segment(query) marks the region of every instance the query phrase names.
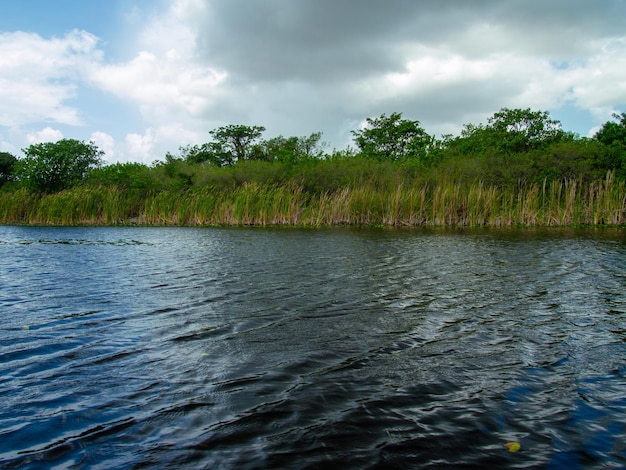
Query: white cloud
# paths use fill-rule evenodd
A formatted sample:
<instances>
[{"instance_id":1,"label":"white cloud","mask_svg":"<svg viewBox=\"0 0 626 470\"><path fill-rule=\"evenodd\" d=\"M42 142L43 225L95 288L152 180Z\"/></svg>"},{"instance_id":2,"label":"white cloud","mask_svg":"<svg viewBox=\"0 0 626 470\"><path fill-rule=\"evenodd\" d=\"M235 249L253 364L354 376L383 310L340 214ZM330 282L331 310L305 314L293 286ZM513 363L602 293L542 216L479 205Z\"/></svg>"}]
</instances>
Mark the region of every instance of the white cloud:
<instances>
[{"instance_id":1,"label":"white cloud","mask_svg":"<svg viewBox=\"0 0 626 470\"><path fill-rule=\"evenodd\" d=\"M593 42L595 54L592 55L570 72L571 99L580 107L589 109L592 113L604 120L615 110L613 106L626 104L626 36L614 38Z\"/></svg>"},{"instance_id":2,"label":"white cloud","mask_svg":"<svg viewBox=\"0 0 626 470\"><path fill-rule=\"evenodd\" d=\"M142 48L131 61L106 65L96 65L91 71L90 79L97 86L137 105L147 123L151 125L162 125L173 120L189 120L201 118L220 93L220 87L228 77L226 73L198 63L195 59L195 50L196 32L183 21L203 2L189 0L180 0L173 3L163 15L152 19L139 34L138 47Z\"/></svg>"},{"instance_id":3,"label":"white cloud","mask_svg":"<svg viewBox=\"0 0 626 470\"><path fill-rule=\"evenodd\" d=\"M0 138L0 147L1 151L10 153L11 154L17 157L20 149L16 147L14 143Z\"/></svg>"},{"instance_id":4,"label":"white cloud","mask_svg":"<svg viewBox=\"0 0 626 470\"><path fill-rule=\"evenodd\" d=\"M113 148L109 150L105 147L100 147L100 144L96 141L100 148L104 150L107 154L106 161L135 161L147 164L151 164L156 160L163 160L167 152L176 154L179 147L184 145L203 142L207 140L208 134L202 131L196 132L185 127L184 125L177 123L178 124L165 125L154 128L148 128L142 133L131 133L126 135L124 142L120 144L116 143Z\"/></svg>"},{"instance_id":5,"label":"white cloud","mask_svg":"<svg viewBox=\"0 0 626 470\"><path fill-rule=\"evenodd\" d=\"M112 136L104 132L100 131L95 131L97 132L92 133L89 141L94 142L100 150L104 151L104 159L109 162L112 163L116 161L116 157L115 140Z\"/></svg>"},{"instance_id":6,"label":"white cloud","mask_svg":"<svg viewBox=\"0 0 626 470\"><path fill-rule=\"evenodd\" d=\"M64 138L63 134L60 130L56 129L52 129L51 127L47 127L38 131L31 132L27 134L26 139L29 145L47 142L56 142Z\"/></svg>"},{"instance_id":7,"label":"white cloud","mask_svg":"<svg viewBox=\"0 0 626 470\"><path fill-rule=\"evenodd\" d=\"M212 96L218 85L225 79L225 74L216 72L210 69L195 66L179 56L175 50L171 50L164 56L158 56L151 52L142 51L132 61L125 63L98 67L93 70L92 81L103 89L137 104L147 122L153 122L157 119L163 122L174 117L198 117L209 106Z\"/></svg>"},{"instance_id":8,"label":"white cloud","mask_svg":"<svg viewBox=\"0 0 626 470\"><path fill-rule=\"evenodd\" d=\"M17 32L0 34L0 126L18 126L38 121L46 121L72 125L77 125L82 122L78 109L65 105L67 100L76 96L76 81L94 61L100 60L101 52L97 49L98 39L87 32L75 30L60 38L45 39L34 33Z\"/></svg>"},{"instance_id":9,"label":"white cloud","mask_svg":"<svg viewBox=\"0 0 626 470\"><path fill-rule=\"evenodd\" d=\"M154 145L154 134L152 129L147 129L145 134L141 135L135 133L127 135L124 146L124 153L129 160L147 163L152 159L152 152Z\"/></svg>"}]
</instances>

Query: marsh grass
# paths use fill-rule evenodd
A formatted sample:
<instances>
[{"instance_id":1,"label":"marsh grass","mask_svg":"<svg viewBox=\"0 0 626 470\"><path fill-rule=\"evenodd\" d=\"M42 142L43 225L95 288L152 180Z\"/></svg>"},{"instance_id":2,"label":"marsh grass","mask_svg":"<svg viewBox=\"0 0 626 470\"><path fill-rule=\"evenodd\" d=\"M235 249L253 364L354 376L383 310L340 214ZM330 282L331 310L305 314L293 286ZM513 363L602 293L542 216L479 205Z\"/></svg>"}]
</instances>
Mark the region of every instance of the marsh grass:
<instances>
[{"instance_id":1,"label":"marsh grass","mask_svg":"<svg viewBox=\"0 0 626 470\"><path fill-rule=\"evenodd\" d=\"M264 225L322 226L343 224L354 225L418 226L487 226L491 227L626 224L625 184L610 171L602 181L588 183L575 179L565 179L558 182L538 184L521 184L516 187L501 188L479 182L470 184L444 180L435 184L423 182L413 184L402 182L392 187L375 183L350 186L330 191L310 192L302 185L295 183L274 184L249 182L230 188L213 189L209 187L198 187L186 190L165 190L157 192L141 192L109 186L83 186L52 194L39 194L22 189L11 192L0 192L0 223L11 224L72 225L105 225L128 224L157 225Z\"/></svg>"}]
</instances>

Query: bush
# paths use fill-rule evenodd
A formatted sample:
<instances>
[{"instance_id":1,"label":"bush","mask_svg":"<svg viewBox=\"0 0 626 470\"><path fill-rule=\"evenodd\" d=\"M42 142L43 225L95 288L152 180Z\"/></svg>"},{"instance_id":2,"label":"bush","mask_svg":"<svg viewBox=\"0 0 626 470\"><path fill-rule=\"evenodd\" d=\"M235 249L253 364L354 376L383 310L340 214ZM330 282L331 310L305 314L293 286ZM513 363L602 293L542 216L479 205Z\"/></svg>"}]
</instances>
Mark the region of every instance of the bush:
<instances>
[{"instance_id":1,"label":"bush","mask_svg":"<svg viewBox=\"0 0 626 470\"><path fill-rule=\"evenodd\" d=\"M87 182L92 185L115 186L120 188L129 189L149 190L153 187L153 183L150 168L143 164L137 163L115 163L92 170L87 178Z\"/></svg>"}]
</instances>

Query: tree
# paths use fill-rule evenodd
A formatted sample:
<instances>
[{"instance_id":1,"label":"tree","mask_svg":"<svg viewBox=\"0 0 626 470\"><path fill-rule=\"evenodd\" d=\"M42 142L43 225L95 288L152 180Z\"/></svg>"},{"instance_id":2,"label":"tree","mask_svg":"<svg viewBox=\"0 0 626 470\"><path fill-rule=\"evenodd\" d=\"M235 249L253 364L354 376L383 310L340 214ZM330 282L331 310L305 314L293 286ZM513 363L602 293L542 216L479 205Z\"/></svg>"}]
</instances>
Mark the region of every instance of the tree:
<instances>
[{"instance_id":1,"label":"tree","mask_svg":"<svg viewBox=\"0 0 626 470\"><path fill-rule=\"evenodd\" d=\"M594 139L604 145L604 151L600 163L601 167L607 169L616 169L619 177L626 177L626 111L620 114L614 113L613 118L618 121L607 121L594 136Z\"/></svg>"},{"instance_id":2,"label":"tree","mask_svg":"<svg viewBox=\"0 0 626 470\"><path fill-rule=\"evenodd\" d=\"M594 138L605 145L610 145L616 142L622 144L626 144L626 112L622 112L621 114L613 113L612 117L619 122L610 121L606 122L595 135Z\"/></svg>"},{"instance_id":3,"label":"tree","mask_svg":"<svg viewBox=\"0 0 626 470\"><path fill-rule=\"evenodd\" d=\"M17 179L30 189L45 192L53 192L63 190L83 181L90 170L101 165L103 153L93 142L87 143L73 139L63 139L55 143L50 142L34 144L23 150L25 157L16 162L15 175Z\"/></svg>"},{"instance_id":4,"label":"tree","mask_svg":"<svg viewBox=\"0 0 626 470\"><path fill-rule=\"evenodd\" d=\"M0 186L1 188L4 184L13 179L13 171L17 158L11 154L7 152L0 152Z\"/></svg>"},{"instance_id":5,"label":"tree","mask_svg":"<svg viewBox=\"0 0 626 470\"><path fill-rule=\"evenodd\" d=\"M429 148L433 142L433 138L420 126L420 122L402 119L402 113L393 113L388 117L384 114L377 118L366 118L368 127L353 132L354 140L362 155L380 160L387 160L396 161L412 159L424 160L428 154Z\"/></svg>"},{"instance_id":6,"label":"tree","mask_svg":"<svg viewBox=\"0 0 626 470\"><path fill-rule=\"evenodd\" d=\"M261 143L261 149L264 160L293 164L312 159L320 158L323 154L323 149L324 143L320 143L322 134L321 132L316 132L307 137L287 137L279 136L266 140Z\"/></svg>"},{"instance_id":7,"label":"tree","mask_svg":"<svg viewBox=\"0 0 626 470\"><path fill-rule=\"evenodd\" d=\"M556 143L573 140L573 135L563 131L560 122L550 118L549 112L543 111L533 111L529 109L515 109L503 108L488 119L487 125L481 124L477 125L471 124L465 125L459 137L446 139L442 144L448 149L463 155L507 154L520 153L547 148L551 145Z\"/></svg>"},{"instance_id":8,"label":"tree","mask_svg":"<svg viewBox=\"0 0 626 470\"><path fill-rule=\"evenodd\" d=\"M504 151L519 152L538 149L563 140L566 134L562 129L559 121L551 119L548 111L533 111L529 108L525 109L513 109L503 108L488 119L487 129L494 131L493 137L500 139L500 149Z\"/></svg>"},{"instance_id":9,"label":"tree","mask_svg":"<svg viewBox=\"0 0 626 470\"><path fill-rule=\"evenodd\" d=\"M214 141L198 145L188 146L179 148L181 155L184 160L190 163L199 163L208 162L217 166L228 166L233 164L237 161L260 159L264 159L263 154L257 142L265 130L263 126L227 125L211 131L208 133L213 137Z\"/></svg>"},{"instance_id":10,"label":"tree","mask_svg":"<svg viewBox=\"0 0 626 470\"><path fill-rule=\"evenodd\" d=\"M210 134L215 141L209 148L222 165L230 165L237 161L243 160L254 159L255 151L253 144L260 139L265 128L261 126L231 125L227 125L211 131Z\"/></svg>"},{"instance_id":11,"label":"tree","mask_svg":"<svg viewBox=\"0 0 626 470\"><path fill-rule=\"evenodd\" d=\"M187 163L197 164L207 162L217 166L223 166L233 164L232 155L226 153L222 147L222 145L216 142L211 142L200 145L189 145L184 147L180 147L181 156Z\"/></svg>"}]
</instances>

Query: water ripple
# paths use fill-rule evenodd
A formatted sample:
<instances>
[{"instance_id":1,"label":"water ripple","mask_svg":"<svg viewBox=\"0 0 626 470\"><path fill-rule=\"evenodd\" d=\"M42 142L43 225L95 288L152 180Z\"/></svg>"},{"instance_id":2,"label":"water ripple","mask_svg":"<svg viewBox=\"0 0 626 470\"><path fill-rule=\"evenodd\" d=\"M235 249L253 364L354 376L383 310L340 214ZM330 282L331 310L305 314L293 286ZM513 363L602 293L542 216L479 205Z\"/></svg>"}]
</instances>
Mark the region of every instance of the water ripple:
<instances>
[{"instance_id":1,"label":"water ripple","mask_svg":"<svg viewBox=\"0 0 626 470\"><path fill-rule=\"evenodd\" d=\"M330 464L350 468L593 468L626 466L626 249L622 232L462 232L366 230L118 229L0 227L0 304L5 315L0 332L0 466L11 468L71 467L108 468L315 468ZM522 450L512 454L503 444L518 441Z\"/></svg>"}]
</instances>

